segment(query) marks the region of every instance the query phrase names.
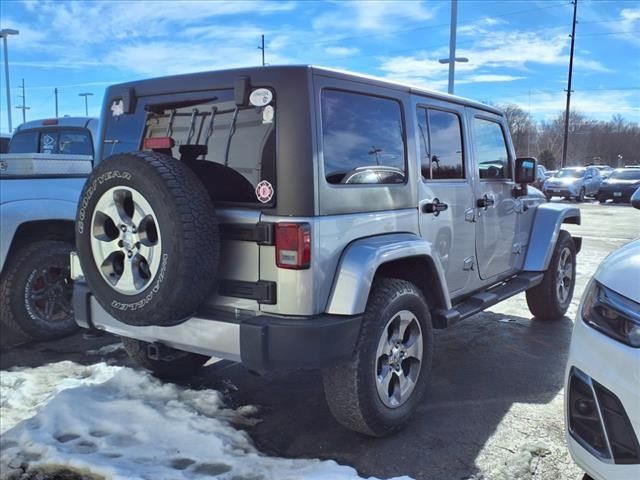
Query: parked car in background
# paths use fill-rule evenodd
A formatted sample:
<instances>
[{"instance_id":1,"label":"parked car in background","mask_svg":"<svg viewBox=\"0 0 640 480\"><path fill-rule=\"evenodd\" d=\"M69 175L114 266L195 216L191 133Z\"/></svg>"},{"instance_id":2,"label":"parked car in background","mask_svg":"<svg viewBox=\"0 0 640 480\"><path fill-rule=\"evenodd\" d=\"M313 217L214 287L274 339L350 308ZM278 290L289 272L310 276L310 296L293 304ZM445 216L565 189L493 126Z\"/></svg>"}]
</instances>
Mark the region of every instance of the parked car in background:
<instances>
[{"instance_id":1,"label":"parked car in background","mask_svg":"<svg viewBox=\"0 0 640 480\"><path fill-rule=\"evenodd\" d=\"M3 154L8 152L9 144L11 136L10 134L2 133L0 133L0 154Z\"/></svg>"},{"instance_id":2,"label":"parked car in background","mask_svg":"<svg viewBox=\"0 0 640 480\"><path fill-rule=\"evenodd\" d=\"M86 177L91 172L94 155L94 135L97 131L97 120L86 118L65 118L57 120L37 120L18 127L9 145L9 153L0 155L0 281L0 319L3 331L3 345L31 339L45 340L70 333L76 329L71 302L72 289L68 257L74 241L74 222L78 198Z\"/></svg>"},{"instance_id":3,"label":"parked car in background","mask_svg":"<svg viewBox=\"0 0 640 480\"><path fill-rule=\"evenodd\" d=\"M640 478L640 336L640 240L635 240L609 255L602 263L587 286L575 321L567 366L565 408L567 442L574 461L594 480L624 480ZM635 195L634 207L640 208L640 189Z\"/></svg>"},{"instance_id":4,"label":"parked car in background","mask_svg":"<svg viewBox=\"0 0 640 480\"><path fill-rule=\"evenodd\" d=\"M546 180L543 186L543 192L548 202L554 197L562 197L566 199L574 199L579 202L583 202L586 196L597 196L602 179L598 169L594 167L568 167L559 170L555 176Z\"/></svg>"},{"instance_id":5,"label":"parked car in background","mask_svg":"<svg viewBox=\"0 0 640 480\"><path fill-rule=\"evenodd\" d=\"M547 173L546 167L543 166L538 164L536 167L536 178L533 184L534 187L539 189L541 190L544 183L544 182L547 178L546 171Z\"/></svg>"},{"instance_id":6,"label":"parked car in background","mask_svg":"<svg viewBox=\"0 0 640 480\"><path fill-rule=\"evenodd\" d=\"M559 170L546 170L544 173L546 179L550 178L556 175L558 171Z\"/></svg>"},{"instance_id":7,"label":"parked car in background","mask_svg":"<svg viewBox=\"0 0 640 480\"><path fill-rule=\"evenodd\" d=\"M614 170L614 168L608 165L587 165L598 169L603 179L609 177Z\"/></svg>"},{"instance_id":8,"label":"parked car in background","mask_svg":"<svg viewBox=\"0 0 640 480\"><path fill-rule=\"evenodd\" d=\"M640 168L622 168L614 170L608 178L603 181L600 187L597 198L602 204L611 199L615 202L613 203L625 202L629 202L632 196L640 187Z\"/></svg>"},{"instance_id":9,"label":"parked car in background","mask_svg":"<svg viewBox=\"0 0 640 480\"><path fill-rule=\"evenodd\" d=\"M95 141L99 122L97 118L87 117L64 117L51 119L37 120L24 123L17 127L10 141L8 153L21 154L31 154L35 153L46 154L81 155L88 155L95 156Z\"/></svg>"}]
</instances>

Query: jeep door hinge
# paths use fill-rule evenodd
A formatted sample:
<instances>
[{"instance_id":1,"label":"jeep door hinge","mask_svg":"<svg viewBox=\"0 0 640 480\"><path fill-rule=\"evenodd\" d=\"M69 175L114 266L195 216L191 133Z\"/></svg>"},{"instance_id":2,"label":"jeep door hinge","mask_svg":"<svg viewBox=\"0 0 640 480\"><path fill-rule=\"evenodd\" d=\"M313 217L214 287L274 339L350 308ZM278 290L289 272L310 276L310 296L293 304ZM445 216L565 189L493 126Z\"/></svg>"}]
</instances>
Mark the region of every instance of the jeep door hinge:
<instances>
[{"instance_id":1,"label":"jeep door hinge","mask_svg":"<svg viewBox=\"0 0 640 480\"><path fill-rule=\"evenodd\" d=\"M467 208L465 211L465 221L468 222L475 222L475 210L472 208Z\"/></svg>"},{"instance_id":2,"label":"jeep door hinge","mask_svg":"<svg viewBox=\"0 0 640 480\"><path fill-rule=\"evenodd\" d=\"M474 268L474 257L472 256L473 257L468 257L464 259L463 264L463 270L466 271L472 271Z\"/></svg>"}]
</instances>

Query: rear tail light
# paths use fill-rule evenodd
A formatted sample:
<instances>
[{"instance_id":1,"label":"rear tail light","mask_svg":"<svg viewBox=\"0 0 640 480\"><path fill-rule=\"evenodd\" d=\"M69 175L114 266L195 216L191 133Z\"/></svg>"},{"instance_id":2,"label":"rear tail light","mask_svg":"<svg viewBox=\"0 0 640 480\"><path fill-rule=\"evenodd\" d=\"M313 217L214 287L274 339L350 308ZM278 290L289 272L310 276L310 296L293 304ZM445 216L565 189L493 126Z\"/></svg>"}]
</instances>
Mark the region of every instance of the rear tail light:
<instances>
[{"instance_id":1,"label":"rear tail light","mask_svg":"<svg viewBox=\"0 0 640 480\"><path fill-rule=\"evenodd\" d=\"M311 251L311 236L309 223L277 223L275 231L276 263L278 267L288 269L306 269L310 267Z\"/></svg>"},{"instance_id":2,"label":"rear tail light","mask_svg":"<svg viewBox=\"0 0 640 480\"><path fill-rule=\"evenodd\" d=\"M165 149L169 149L173 148L174 144L174 140L170 137L150 137L144 139L144 149L151 150Z\"/></svg>"}]
</instances>

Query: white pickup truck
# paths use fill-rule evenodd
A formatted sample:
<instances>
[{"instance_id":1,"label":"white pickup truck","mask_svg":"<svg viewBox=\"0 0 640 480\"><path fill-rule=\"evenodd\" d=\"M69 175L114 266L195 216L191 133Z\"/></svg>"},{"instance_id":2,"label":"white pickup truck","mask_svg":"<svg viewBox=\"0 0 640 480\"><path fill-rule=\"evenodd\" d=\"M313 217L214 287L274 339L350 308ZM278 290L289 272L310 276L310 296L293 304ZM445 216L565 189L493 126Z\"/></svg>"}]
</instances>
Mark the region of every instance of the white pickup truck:
<instances>
[{"instance_id":1,"label":"white pickup truck","mask_svg":"<svg viewBox=\"0 0 640 480\"><path fill-rule=\"evenodd\" d=\"M94 139L97 133L98 119L83 117L68 117L59 119L39 120L25 123L17 128L9 144L8 153L0 155L0 292L0 320L3 332L2 342L4 346L32 339L44 340L69 334L76 329L71 302L72 285L69 275L68 257L74 241L74 222L77 202L86 177L91 171L94 157Z\"/></svg>"}]
</instances>

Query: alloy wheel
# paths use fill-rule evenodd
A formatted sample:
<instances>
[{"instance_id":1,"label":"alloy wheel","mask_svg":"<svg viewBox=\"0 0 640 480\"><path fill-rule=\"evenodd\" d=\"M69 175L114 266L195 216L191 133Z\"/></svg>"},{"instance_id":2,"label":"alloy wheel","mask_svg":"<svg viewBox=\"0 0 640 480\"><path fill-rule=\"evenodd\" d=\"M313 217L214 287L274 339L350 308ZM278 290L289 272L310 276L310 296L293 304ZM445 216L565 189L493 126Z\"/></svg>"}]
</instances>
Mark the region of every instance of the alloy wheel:
<instances>
[{"instance_id":1,"label":"alloy wheel","mask_svg":"<svg viewBox=\"0 0 640 480\"><path fill-rule=\"evenodd\" d=\"M404 404L410 397L417 383L422 365L423 353L423 338L420 324L415 314L408 310L404 310L393 315L386 325L379 340L376 353L375 372L377 392L384 405L391 408L397 408Z\"/></svg>"},{"instance_id":2,"label":"alloy wheel","mask_svg":"<svg viewBox=\"0 0 640 480\"><path fill-rule=\"evenodd\" d=\"M151 282L159 269L162 249L161 234L156 215L148 201L137 190L119 185L104 192L98 201L92 219L91 244L94 261L103 278L114 290L126 295L134 295L143 291Z\"/></svg>"}]
</instances>

